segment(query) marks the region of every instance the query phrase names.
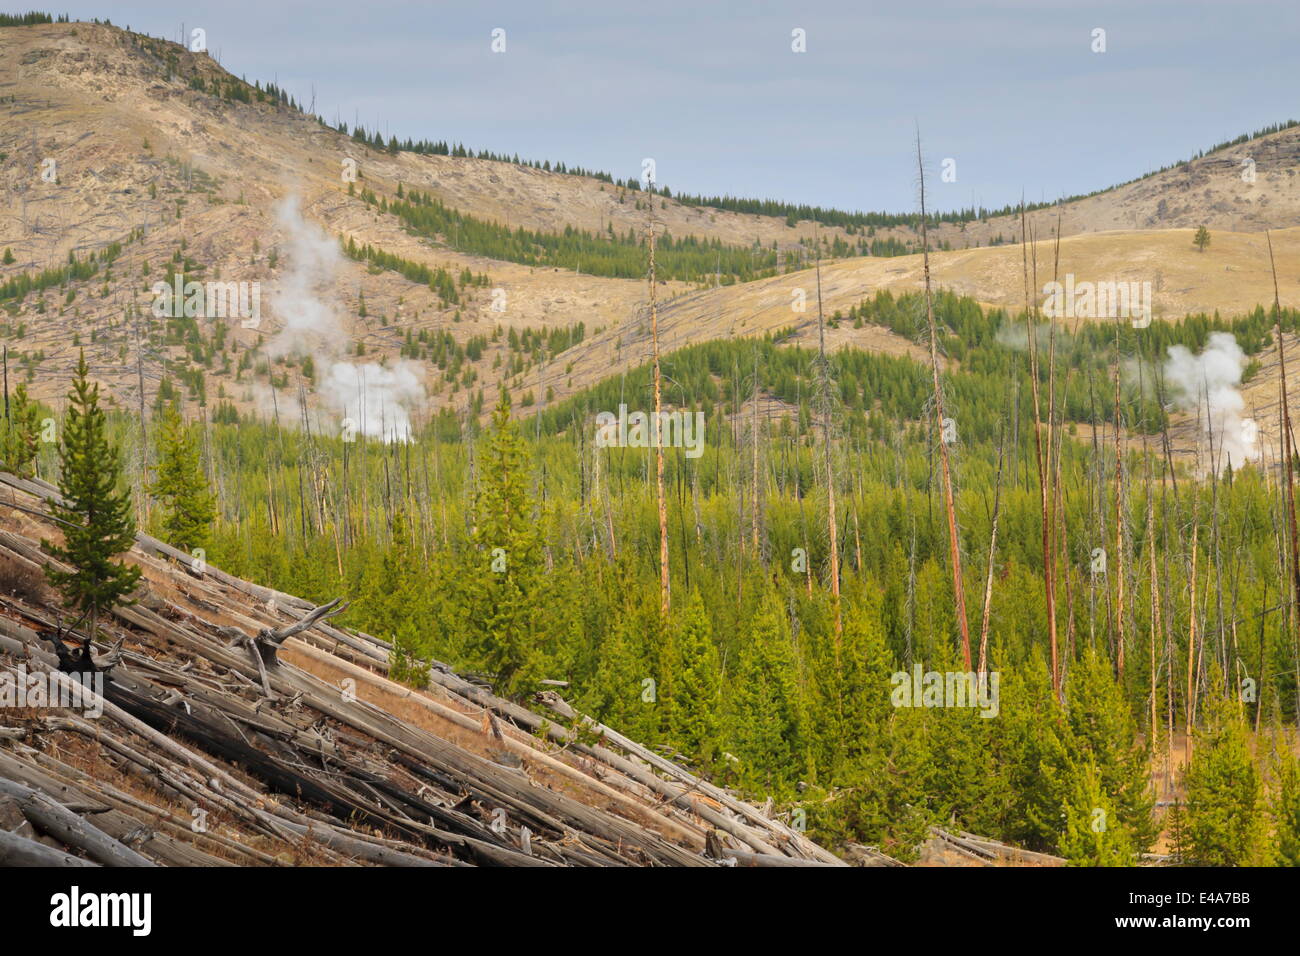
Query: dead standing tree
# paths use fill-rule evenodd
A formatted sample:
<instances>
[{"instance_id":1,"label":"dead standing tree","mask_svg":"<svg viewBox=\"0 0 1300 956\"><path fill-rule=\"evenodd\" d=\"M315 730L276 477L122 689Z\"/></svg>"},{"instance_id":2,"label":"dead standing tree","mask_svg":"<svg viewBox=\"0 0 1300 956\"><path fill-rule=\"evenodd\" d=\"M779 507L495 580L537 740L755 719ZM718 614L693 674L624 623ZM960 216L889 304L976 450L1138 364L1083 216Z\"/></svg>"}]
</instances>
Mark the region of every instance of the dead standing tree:
<instances>
[{"instance_id":1,"label":"dead standing tree","mask_svg":"<svg viewBox=\"0 0 1300 956\"><path fill-rule=\"evenodd\" d=\"M344 612L349 605L340 598L335 598L327 604L315 607L305 616L293 624L277 628L262 628L255 637L239 634L239 639L248 648L251 660L257 669L264 694L269 698L274 696L268 680L268 670L279 665L278 652L286 640L309 629L317 624Z\"/></svg>"},{"instance_id":2,"label":"dead standing tree","mask_svg":"<svg viewBox=\"0 0 1300 956\"><path fill-rule=\"evenodd\" d=\"M751 454L751 526L752 544L755 560L762 562L761 532L763 521L762 491L760 487L760 446L762 437L759 416L759 373L758 350L756 345L753 354L753 379L751 387Z\"/></svg>"},{"instance_id":3,"label":"dead standing tree","mask_svg":"<svg viewBox=\"0 0 1300 956\"><path fill-rule=\"evenodd\" d=\"M966 610L960 550L948 450L942 436L945 429L945 417L939 367L937 333L932 296L925 199L925 181L919 132L917 136L917 159L920 188L920 224L922 245L925 298L932 374L936 423L941 439L939 443L940 461L944 490L952 573L955 611L959 625L965 669L970 672L972 665L971 645Z\"/></svg>"},{"instance_id":4,"label":"dead standing tree","mask_svg":"<svg viewBox=\"0 0 1300 956\"><path fill-rule=\"evenodd\" d=\"M649 303L653 357L654 440L656 457L656 481L660 542L661 610L664 617L669 614L671 600L669 567L669 545L664 476L664 459L662 443L662 416L661 373L656 292L655 235L655 222L653 213L654 181L652 176L647 183L648 200L647 217L649 264Z\"/></svg>"},{"instance_id":5,"label":"dead standing tree","mask_svg":"<svg viewBox=\"0 0 1300 956\"><path fill-rule=\"evenodd\" d=\"M1040 496L1044 586L1049 632L1051 675L1054 693L1059 701L1061 694L1061 685L1056 624L1053 526L1050 515L1050 499L1049 488L1052 458L1051 445L1051 410L1049 405L1047 445L1044 449L1039 381L1040 377L1037 342L1037 327L1038 311L1031 296L1029 255L1031 244L1026 225L1024 205L1021 201L1022 248L1022 266L1024 275L1028 357L1035 428L1035 459L1037 466ZM1034 281L1036 286L1036 249L1034 255Z\"/></svg>"},{"instance_id":6,"label":"dead standing tree","mask_svg":"<svg viewBox=\"0 0 1300 956\"><path fill-rule=\"evenodd\" d=\"M1287 534L1289 538L1294 607L1291 617L1293 624L1296 619L1296 611L1300 611L1300 532L1297 527L1293 472L1293 453L1285 354L1276 268L1270 233L1266 231L1274 289L1274 332L1276 336L1279 366L1279 413L1280 443L1283 462L1283 499ZM1297 654L1297 668L1300 672L1300 654ZM1296 698L1300 701L1300 688Z\"/></svg>"},{"instance_id":7,"label":"dead standing tree","mask_svg":"<svg viewBox=\"0 0 1300 956\"><path fill-rule=\"evenodd\" d=\"M991 527L979 647L977 673L985 673L987 666L987 655L990 621L1001 498L1005 445L1005 419L1000 433L995 484L994 502L991 518Z\"/></svg>"},{"instance_id":8,"label":"dead standing tree","mask_svg":"<svg viewBox=\"0 0 1300 956\"><path fill-rule=\"evenodd\" d=\"M1124 455L1122 427L1122 405L1121 382L1122 359L1120 349L1118 317L1115 332L1114 418L1115 466L1115 488L1116 554L1115 558L1116 622L1116 667L1118 677L1122 684L1124 677L1126 627L1125 618L1125 525L1127 518L1125 504L1124 481Z\"/></svg>"},{"instance_id":9,"label":"dead standing tree","mask_svg":"<svg viewBox=\"0 0 1300 956\"><path fill-rule=\"evenodd\" d=\"M819 412L822 426L822 435L827 491L827 515L829 538L830 578L834 609L834 624L838 650L838 640L842 632L838 535L831 430L832 407L831 394L832 375L826 354L821 285L820 256L820 236L815 239L816 245L816 270L819 342L819 353L817 363L817 377ZM969 669L969 651L967 655Z\"/></svg>"}]
</instances>

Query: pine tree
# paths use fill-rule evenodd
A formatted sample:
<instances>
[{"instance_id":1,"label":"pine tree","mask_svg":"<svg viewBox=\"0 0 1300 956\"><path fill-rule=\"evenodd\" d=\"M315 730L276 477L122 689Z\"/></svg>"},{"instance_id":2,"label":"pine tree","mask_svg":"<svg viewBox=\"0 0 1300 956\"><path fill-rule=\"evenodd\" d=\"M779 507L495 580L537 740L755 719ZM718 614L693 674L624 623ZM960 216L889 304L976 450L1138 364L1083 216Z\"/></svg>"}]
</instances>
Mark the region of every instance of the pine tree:
<instances>
[{"instance_id":1,"label":"pine tree","mask_svg":"<svg viewBox=\"0 0 1300 956\"><path fill-rule=\"evenodd\" d=\"M436 615L431 613L429 597L432 590L422 572L422 560L411 539L409 521L404 513L396 513L392 520L392 541L379 563L376 573L366 589L367 621L375 633L388 639L392 646L389 664L390 678L423 688L428 681L428 663L435 635L428 632L440 624Z\"/></svg>"},{"instance_id":2,"label":"pine tree","mask_svg":"<svg viewBox=\"0 0 1300 956\"><path fill-rule=\"evenodd\" d=\"M1204 224L1197 229L1192 243L1203 253L1205 249L1210 243L1210 235Z\"/></svg>"},{"instance_id":3,"label":"pine tree","mask_svg":"<svg viewBox=\"0 0 1300 956\"><path fill-rule=\"evenodd\" d=\"M544 585L539 526L528 490L529 472L526 450L510 415L511 402L504 387L493 416L493 429L482 455L481 481L475 508L474 539L480 550L481 569L471 579L474 634L470 651L507 694L517 692L538 676L540 630L538 624L539 599Z\"/></svg>"},{"instance_id":4,"label":"pine tree","mask_svg":"<svg viewBox=\"0 0 1300 956\"><path fill-rule=\"evenodd\" d=\"M61 593L65 607L80 611L90 622L83 648L88 657L90 643L94 640L99 617L128 600L141 575L140 569L111 559L133 546L135 530L128 494L116 490L121 476L120 450L107 439L105 414L99 406L99 385L90 383L83 351L80 358L63 424L59 452L61 467L59 486L62 502L51 504L51 513L65 533L62 547L43 540L42 546L52 557L72 567L68 572L47 566L46 575L52 585Z\"/></svg>"},{"instance_id":5,"label":"pine tree","mask_svg":"<svg viewBox=\"0 0 1300 956\"><path fill-rule=\"evenodd\" d=\"M1276 787L1271 808L1275 832L1276 858L1277 865L1293 867L1300 866L1300 760L1282 743L1276 761Z\"/></svg>"},{"instance_id":6,"label":"pine tree","mask_svg":"<svg viewBox=\"0 0 1300 956\"><path fill-rule=\"evenodd\" d=\"M805 772L808 742L805 699L797 680L797 661L786 613L779 596L770 592L752 619L747 637L741 648L736 677L729 685L730 696L728 730L729 749L741 762L741 775L745 784L770 793L779 792Z\"/></svg>"},{"instance_id":7,"label":"pine tree","mask_svg":"<svg viewBox=\"0 0 1300 956\"><path fill-rule=\"evenodd\" d=\"M600 643L598 663L591 692L586 694L584 706L601 721L645 744L658 742L660 729L663 724L658 678L649 653L649 645L658 638L664 624L657 607L652 608L645 602L638 601L624 608Z\"/></svg>"},{"instance_id":8,"label":"pine tree","mask_svg":"<svg viewBox=\"0 0 1300 956\"><path fill-rule=\"evenodd\" d=\"M187 551L209 548L215 515L215 504L201 465L199 448L174 405L169 405L164 414L160 439L160 461L156 478L148 491L163 502L164 514L161 522L162 536L172 546Z\"/></svg>"},{"instance_id":9,"label":"pine tree","mask_svg":"<svg viewBox=\"0 0 1300 956\"><path fill-rule=\"evenodd\" d=\"M1111 672L1109 660L1090 647L1082 655L1072 672L1067 690L1069 727L1081 761L1090 761L1099 773L1101 790L1115 801L1115 817L1133 836L1138 852L1144 852L1154 841L1159 831L1153 817L1154 799L1149 783L1149 746L1134 746L1137 730L1131 709Z\"/></svg>"},{"instance_id":10,"label":"pine tree","mask_svg":"<svg viewBox=\"0 0 1300 956\"><path fill-rule=\"evenodd\" d=\"M669 642L664 672L668 685L669 733L672 743L684 753L697 757L703 766L711 763L716 747L718 699L721 687L720 666L709 620L700 593L695 591L685 609L676 616L673 639Z\"/></svg>"},{"instance_id":11,"label":"pine tree","mask_svg":"<svg viewBox=\"0 0 1300 956\"><path fill-rule=\"evenodd\" d=\"M849 840L879 846L885 853L904 861L915 861L920 845L929 837L929 827L941 818L932 803L935 760L932 751L932 713L921 707L902 707L892 710L880 731L861 743L830 799L813 800L809 808L813 835L830 846Z\"/></svg>"},{"instance_id":12,"label":"pine tree","mask_svg":"<svg viewBox=\"0 0 1300 956\"><path fill-rule=\"evenodd\" d=\"M938 707L928 712L932 740L931 755L933 766L930 777L932 799L941 810L943 819L961 820L965 829L986 833L995 822L997 801L1006 793L1002 770L990 760L989 744L992 730L998 719L985 717L977 707ZM942 673L961 672L960 648L948 648L947 660L933 666Z\"/></svg>"},{"instance_id":13,"label":"pine tree","mask_svg":"<svg viewBox=\"0 0 1300 956\"><path fill-rule=\"evenodd\" d=\"M1040 648L1036 648L1026 666L1009 672L1000 687L1000 716L989 722L1000 738L996 745L1004 758L1007 801L1003 814L1002 838L1031 849L1056 852L1063 826L1062 812L1071 792L1068 774L1072 743L1070 728L1056 700L1049 669Z\"/></svg>"},{"instance_id":14,"label":"pine tree","mask_svg":"<svg viewBox=\"0 0 1300 956\"><path fill-rule=\"evenodd\" d=\"M1212 693L1206 711L1204 727L1197 732L1193 756L1186 773L1186 804L1183 811L1183 831L1178 850L1184 859L1196 865L1211 866L1267 865L1270 857L1262 781L1250 751L1248 730L1238 703L1218 693Z\"/></svg>"},{"instance_id":15,"label":"pine tree","mask_svg":"<svg viewBox=\"0 0 1300 956\"><path fill-rule=\"evenodd\" d=\"M1100 769L1088 758L1082 763L1074 766L1070 798L1065 807L1065 830L1059 845L1059 853L1076 866L1132 866L1137 859L1131 833L1117 814L1114 802L1104 789Z\"/></svg>"},{"instance_id":16,"label":"pine tree","mask_svg":"<svg viewBox=\"0 0 1300 956\"><path fill-rule=\"evenodd\" d=\"M0 458L8 470L20 477L30 477L37 452L38 406L29 397L25 383L19 383L10 404L9 420L0 436Z\"/></svg>"}]
</instances>

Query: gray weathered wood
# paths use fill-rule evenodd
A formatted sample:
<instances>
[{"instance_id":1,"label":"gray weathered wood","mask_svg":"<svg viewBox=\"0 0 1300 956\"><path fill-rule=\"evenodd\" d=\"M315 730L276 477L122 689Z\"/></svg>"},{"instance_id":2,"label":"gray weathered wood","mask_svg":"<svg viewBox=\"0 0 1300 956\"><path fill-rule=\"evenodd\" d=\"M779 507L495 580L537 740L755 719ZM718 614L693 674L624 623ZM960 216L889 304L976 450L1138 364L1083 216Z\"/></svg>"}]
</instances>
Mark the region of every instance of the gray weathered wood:
<instances>
[{"instance_id":1,"label":"gray weathered wood","mask_svg":"<svg viewBox=\"0 0 1300 956\"><path fill-rule=\"evenodd\" d=\"M109 836L90 823L38 791L0 776L0 793L16 800L23 813L36 828L65 844L83 850L87 857L104 866L117 867L153 867L155 863Z\"/></svg>"},{"instance_id":2,"label":"gray weathered wood","mask_svg":"<svg viewBox=\"0 0 1300 956\"><path fill-rule=\"evenodd\" d=\"M95 863L75 857L65 852L0 829L0 866L11 867L95 867Z\"/></svg>"}]
</instances>

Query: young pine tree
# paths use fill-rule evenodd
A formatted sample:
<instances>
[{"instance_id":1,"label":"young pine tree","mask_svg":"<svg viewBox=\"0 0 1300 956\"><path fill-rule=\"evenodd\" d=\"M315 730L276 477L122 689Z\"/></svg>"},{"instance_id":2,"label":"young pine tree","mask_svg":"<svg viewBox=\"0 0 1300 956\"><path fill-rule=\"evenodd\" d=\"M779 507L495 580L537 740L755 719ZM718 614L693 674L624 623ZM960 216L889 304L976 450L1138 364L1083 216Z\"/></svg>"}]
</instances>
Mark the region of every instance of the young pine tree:
<instances>
[{"instance_id":1,"label":"young pine tree","mask_svg":"<svg viewBox=\"0 0 1300 956\"><path fill-rule=\"evenodd\" d=\"M1276 787L1271 807L1275 832L1276 856L1276 865L1292 867L1300 866L1300 760L1282 743L1275 763Z\"/></svg>"},{"instance_id":2,"label":"young pine tree","mask_svg":"<svg viewBox=\"0 0 1300 956\"><path fill-rule=\"evenodd\" d=\"M1262 781L1250 749L1247 726L1237 701L1212 692L1206 715L1205 726L1197 732L1193 756L1186 773L1186 803L1183 809L1179 851L1185 861L1202 866L1255 866L1269 864L1270 851Z\"/></svg>"},{"instance_id":3,"label":"young pine tree","mask_svg":"<svg viewBox=\"0 0 1300 956\"><path fill-rule=\"evenodd\" d=\"M25 383L19 383L10 402L9 420L0 433L0 459L7 470L20 477L30 477L37 453L38 417L39 411L36 403L29 398Z\"/></svg>"},{"instance_id":4,"label":"young pine tree","mask_svg":"<svg viewBox=\"0 0 1300 956\"><path fill-rule=\"evenodd\" d=\"M1136 727L1132 712L1112 674L1108 658L1089 648L1082 655L1072 674L1067 688L1068 720L1081 762L1090 761L1098 772L1102 791L1114 800L1116 817L1134 839L1137 852L1144 852L1154 841L1159 832L1153 816L1154 797L1149 784L1149 745L1135 746Z\"/></svg>"},{"instance_id":5,"label":"young pine tree","mask_svg":"<svg viewBox=\"0 0 1300 956\"><path fill-rule=\"evenodd\" d=\"M1057 852L1063 821L1062 811L1071 794L1068 774L1070 755L1075 746L1069 725L1056 700L1047 664L1039 648L1034 649L1024 667L1008 671L1000 687L1000 717L989 721L997 739L993 742L1002 765L1005 796L1000 800L999 815L1002 824L996 836L1036 851Z\"/></svg>"},{"instance_id":6,"label":"young pine tree","mask_svg":"<svg viewBox=\"0 0 1300 956\"><path fill-rule=\"evenodd\" d=\"M526 449L510 416L511 402L503 387L493 418L493 429L482 453L480 490L476 501L474 539L480 550L480 568L469 583L473 625L470 650L477 662L497 681L499 693L517 693L539 676L541 638L538 617L545 580L541 558L541 544L538 520L528 491L529 471Z\"/></svg>"},{"instance_id":7,"label":"young pine tree","mask_svg":"<svg viewBox=\"0 0 1300 956\"><path fill-rule=\"evenodd\" d=\"M1132 866L1136 859L1136 853L1130 831L1116 812L1115 801L1104 790L1101 773L1092 760L1087 759L1071 768L1072 785L1070 797L1065 806L1065 829L1059 844L1059 852L1074 866Z\"/></svg>"},{"instance_id":8,"label":"young pine tree","mask_svg":"<svg viewBox=\"0 0 1300 956\"><path fill-rule=\"evenodd\" d=\"M392 541L379 562L374 575L366 580L365 608L367 625L376 633L388 639L392 645L389 664L390 678L420 688L426 686L428 678L428 662L435 637L430 631L438 626L429 606L429 580L423 569L424 561L413 541L409 518L399 511L392 518Z\"/></svg>"},{"instance_id":9,"label":"young pine tree","mask_svg":"<svg viewBox=\"0 0 1300 956\"><path fill-rule=\"evenodd\" d=\"M45 552L72 568L67 572L47 566L46 575L52 585L61 593L65 607L79 611L90 621L83 649L88 654L101 615L127 600L141 576L140 569L112 559L134 543L135 526L127 493L117 491L121 470L119 449L107 440L105 414L99 406L99 385L90 383L83 351L80 358L63 425L59 451L61 470L59 485L62 502L51 506L52 514L63 528L65 541L61 547L42 541Z\"/></svg>"},{"instance_id":10,"label":"young pine tree","mask_svg":"<svg viewBox=\"0 0 1300 956\"><path fill-rule=\"evenodd\" d=\"M808 750L806 698L797 680L798 665L786 611L777 593L769 593L750 622L747 639L741 648L734 678L728 681L727 749L739 759L742 783L750 789L767 793L783 793L806 772Z\"/></svg>"},{"instance_id":11,"label":"young pine tree","mask_svg":"<svg viewBox=\"0 0 1300 956\"><path fill-rule=\"evenodd\" d=\"M156 479L148 491L163 502L164 510L161 526L164 540L175 547L187 551L209 548L215 513L215 504L202 469L198 447L175 405L169 405L164 413L160 441L160 460Z\"/></svg>"},{"instance_id":12,"label":"young pine tree","mask_svg":"<svg viewBox=\"0 0 1300 956\"><path fill-rule=\"evenodd\" d=\"M907 862L915 861L920 847L929 836L929 827L944 818L933 804L935 759L932 750L933 737L932 712L920 707L898 707L856 748L851 762L843 768L837 786L828 798L814 799L807 807L813 836L829 846L848 840L878 846L884 853Z\"/></svg>"},{"instance_id":13,"label":"young pine tree","mask_svg":"<svg viewBox=\"0 0 1300 956\"><path fill-rule=\"evenodd\" d=\"M659 676L653 663L651 644L659 640L663 627L663 619L656 604L632 598L620 611L600 640L599 658L590 689L584 696L584 707L600 721L645 744L657 744L664 721L659 691Z\"/></svg>"},{"instance_id":14,"label":"young pine tree","mask_svg":"<svg viewBox=\"0 0 1300 956\"><path fill-rule=\"evenodd\" d=\"M707 766L714 756L716 747L718 705L721 686L719 657L701 595L696 591L683 611L677 611L673 639L670 643L664 669L669 687L669 738L677 748Z\"/></svg>"}]
</instances>

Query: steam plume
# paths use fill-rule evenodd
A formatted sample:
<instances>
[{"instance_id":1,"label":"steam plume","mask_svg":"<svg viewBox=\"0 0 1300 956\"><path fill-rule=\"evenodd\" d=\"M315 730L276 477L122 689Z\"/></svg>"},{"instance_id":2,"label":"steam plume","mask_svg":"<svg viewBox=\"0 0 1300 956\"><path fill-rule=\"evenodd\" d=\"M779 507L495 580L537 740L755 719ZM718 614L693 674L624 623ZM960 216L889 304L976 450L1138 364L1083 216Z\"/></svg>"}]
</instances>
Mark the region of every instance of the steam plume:
<instances>
[{"instance_id":1,"label":"steam plume","mask_svg":"<svg viewBox=\"0 0 1300 956\"><path fill-rule=\"evenodd\" d=\"M1236 468L1259 457L1255 423L1244 415L1245 401L1239 389L1247 358L1231 333L1216 332L1209 336L1205 349L1197 356L1184 346L1170 346L1163 372L1172 397L1179 408L1196 412L1200 432L1211 440L1215 464L1220 468Z\"/></svg>"},{"instance_id":2,"label":"steam plume","mask_svg":"<svg viewBox=\"0 0 1300 956\"><path fill-rule=\"evenodd\" d=\"M355 363L345 358L348 335L333 304L336 274L342 258L334 240L301 216L298 197L290 194L276 209L277 221L288 237L286 251L287 267L273 299L275 311L284 323L282 330L266 345L269 355L311 356L318 371L317 395L335 419L329 424L345 435L352 432L389 441L408 441L411 436L411 412L424 399L423 368L417 363L403 360L390 367L373 362Z\"/></svg>"}]
</instances>

